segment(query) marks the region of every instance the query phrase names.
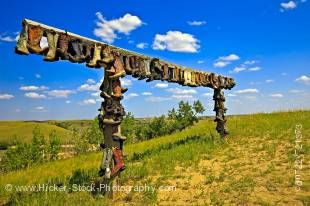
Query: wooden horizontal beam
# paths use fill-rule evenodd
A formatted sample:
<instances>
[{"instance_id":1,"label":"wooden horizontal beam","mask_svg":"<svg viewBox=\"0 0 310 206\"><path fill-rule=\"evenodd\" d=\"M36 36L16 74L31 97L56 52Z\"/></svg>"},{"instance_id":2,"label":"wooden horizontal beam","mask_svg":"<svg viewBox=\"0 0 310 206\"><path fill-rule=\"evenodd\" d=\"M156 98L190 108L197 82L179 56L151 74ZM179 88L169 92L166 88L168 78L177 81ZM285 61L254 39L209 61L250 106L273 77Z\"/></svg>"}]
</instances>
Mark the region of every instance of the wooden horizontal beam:
<instances>
[{"instance_id":1,"label":"wooden horizontal beam","mask_svg":"<svg viewBox=\"0 0 310 206\"><path fill-rule=\"evenodd\" d=\"M48 30L52 30L56 32L62 33L66 33L70 36L74 37L81 40L85 42L88 42L94 44L98 44L104 46L108 46L114 50L116 50L121 54L126 55L137 56L147 60L150 60L154 58L154 57L147 56L139 53L128 50L118 47L102 42L89 38L70 32L50 26L44 24L28 19L24 19L24 22L29 25L38 26L39 26L44 29ZM173 63L165 61L161 59L160 58L160 62L161 62L168 65L174 67L178 67L187 70L189 70L197 72L201 72L206 74L210 74L212 72L209 72L198 70L191 68L183 66ZM226 77L226 76L221 75L221 76ZM218 76L216 73L215 76Z\"/></svg>"}]
</instances>

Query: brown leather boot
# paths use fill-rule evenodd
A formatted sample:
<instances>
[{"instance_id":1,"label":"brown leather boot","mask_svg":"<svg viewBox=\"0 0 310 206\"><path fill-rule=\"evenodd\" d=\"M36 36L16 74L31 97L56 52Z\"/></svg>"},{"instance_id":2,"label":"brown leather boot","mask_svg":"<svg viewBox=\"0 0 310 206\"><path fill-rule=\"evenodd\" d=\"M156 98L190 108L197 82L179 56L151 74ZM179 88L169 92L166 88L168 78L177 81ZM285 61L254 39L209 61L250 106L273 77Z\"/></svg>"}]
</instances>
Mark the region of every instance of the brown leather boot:
<instances>
[{"instance_id":1,"label":"brown leather boot","mask_svg":"<svg viewBox=\"0 0 310 206\"><path fill-rule=\"evenodd\" d=\"M163 64L162 66L163 74L162 80L168 80L169 78L169 69L167 64Z\"/></svg>"},{"instance_id":2,"label":"brown leather boot","mask_svg":"<svg viewBox=\"0 0 310 206\"><path fill-rule=\"evenodd\" d=\"M28 36L28 26L26 22L24 20L22 24L23 28L19 36L15 49L15 53L24 55L28 55L29 53L27 46Z\"/></svg>"},{"instance_id":3,"label":"brown leather boot","mask_svg":"<svg viewBox=\"0 0 310 206\"><path fill-rule=\"evenodd\" d=\"M68 50L68 46L70 38L70 36L64 33L61 33L59 36L58 40L57 51L57 55L59 55L62 60L68 60L69 58L69 56L67 52Z\"/></svg>"},{"instance_id":4,"label":"brown leather boot","mask_svg":"<svg viewBox=\"0 0 310 206\"><path fill-rule=\"evenodd\" d=\"M117 54L114 58L115 58L112 68L114 67L115 73L112 75L108 77L111 79L116 79L120 77L124 77L126 74L125 69L124 71L124 67L120 58Z\"/></svg>"},{"instance_id":5,"label":"brown leather boot","mask_svg":"<svg viewBox=\"0 0 310 206\"><path fill-rule=\"evenodd\" d=\"M117 98L121 98L122 96L122 92L121 83L119 79L114 80L112 82L112 86L113 92L112 96Z\"/></svg>"},{"instance_id":6,"label":"brown leather boot","mask_svg":"<svg viewBox=\"0 0 310 206\"><path fill-rule=\"evenodd\" d=\"M43 31L41 27L37 26L29 26L28 31L28 50L32 53L40 53L42 52L42 48L40 46L40 42L43 35Z\"/></svg>"},{"instance_id":7,"label":"brown leather boot","mask_svg":"<svg viewBox=\"0 0 310 206\"><path fill-rule=\"evenodd\" d=\"M53 31L47 31L47 35L48 47L47 49L48 51L44 59L46 61L54 61L58 60L58 56L56 56L56 52L57 44L59 36L60 35Z\"/></svg>"},{"instance_id":8,"label":"brown leather boot","mask_svg":"<svg viewBox=\"0 0 310 206\"><path fill-rule=\"evenodd\" d=\"M115 148L112 148L114 164L114 167L112 168L111 175L112 178L116 176L119 172L125 169L125 165L123 159L123 154L121 149L117 148L113 147Z\"/></svg>"},{"instance_id":9,"label":"brown leather boot","mask_svg":"<svg viewBox=\"0 0 310 206\"><path fill-rule=\"evenodd\" d=\"M122 59L123 61L124 68L126 72L126 73L130 75L131 73L132 75L132 68L131 68L129 59L130 57L125 55L125 57L124 55Z\"/></svg>"}]
</instances>

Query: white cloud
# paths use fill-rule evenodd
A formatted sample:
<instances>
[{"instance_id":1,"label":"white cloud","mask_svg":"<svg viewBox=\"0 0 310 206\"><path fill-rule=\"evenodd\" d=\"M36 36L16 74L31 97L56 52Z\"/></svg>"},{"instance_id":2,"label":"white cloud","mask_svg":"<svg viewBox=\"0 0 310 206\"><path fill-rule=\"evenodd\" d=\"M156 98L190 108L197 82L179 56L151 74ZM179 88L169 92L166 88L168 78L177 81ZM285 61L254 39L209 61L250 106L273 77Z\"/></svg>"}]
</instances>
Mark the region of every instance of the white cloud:
<instances>
[{"instance_id":1,"label":"white cloud","mask_svg":"<svg viewBox=\"0 0 310 206\"><path fill-rule=\"evenodd\" d=\"M184 99L182 100L187 99L191 99L195 98L191 95L172 95L172 98L179 99Z\"/></svg>"},{"instance_id":2,"label":"white cloud","mask_svg":"<svg viewBox=\"0 0 310 206\"><path fill-rule=\"evenodd\" d=\"M137 28L143 24L143 23L139 17L137 16L132 15L128 13L118 19L106 20L100 12L97 12L96 15L98 19L97 23L96 21L97 28L94 29L94 35L109 43L113 43L117 36L116 32L126 34L124 35L129 35L131 31L135 30Z\"/></svg>"},{"instance_id":3,"label":"white cloud","mask_svg":"<svg viewBox=\"0 0 310 206\"><path fill-rule=\"evenodd\" d=\"M162 102L171 100L171 98L165 97L160 97L150 96L152 97L147 97L145 100L145 101L150 102Z\"/></svg>"},{"instance_id":4,"label":"white cloud","mask_svg":"<svg viewBox=\"0 0 310 206\"><path fill-rule=\"evenodd\" d=\"M290 1L286 3L284 2L280 3L282 13L284 10L291 10L296 8L297 6L297 5L294 1Z\"/></svg>"},{"instance_id":5,"label":"white cloud","mask_svg":"<svg viewBox=\"0 0 310 206\"><path fill-rule=\"evenodd\" d=\"M307 85L309 85L310 83L310 78L308 76L304 75L303 75L299 77L295 80L295 81L306 84Z\"/></svg>"},{"instance_id":6,"label":"white cloud","mask_svg":"<svg viewBox=\"0 0 310 206\"><path fill-rule=\"evenodd\" d=\"M264 82L269 83L273 83L275 81L272 79L268 79Z\"/></svg>"},{"instance_id":7,"label":"white cloud","mask_svg":"<svg viewBox=\"0 0 310 206\"><path fill-rule=\"evenodd\" d=\"M168 31L165 35L160 34L156 34L153 44L153 49L158 50L165 50L177 52L186 52L193 53L197 52L200 47L199 42L193 35L187 33L183 33L179 31Z\"/></svg>"},{"instance_id":8,"label":"white cloud","mask_svg":"<svg viewBox=\"0 0 310 206\"><path fill-rule=\"evenodd\" d=\"M143 92L142 95L145 96L151 96L153 94L150 92Z\"/></svg>"},{"instance_id":9,"label":"white cloud","mask_svg":"<svg viewBox=\"0 0 310 206\"><path fill-rule=\"evenodd\" d=\"M14 98L14 95L8 94L0 94L0 100L8 100Z\"/></svg>"},{"instance_id":10,"label":"white cloud","mask_svg":"<svg viewBox=\"0 0 310 206\"><path fill-rule=\"evenodd\" d=\"M255 96L245 96L246 99L251 100L256 100L258 98Z\"/></svg>"},{"instance_id":11,"label":"white cloud","mask_svg":"<svg viewBox=\"0 0 310 206\"><path fill-rule=\"evenodd\" d=\"M288 74L284 72L281 73L282 76L286 76Z\"/></svg>"},{"instance_id":12,"label":"white cloud","mask_svg":"<svg viewBox=\"0 0 310 206\"><path fill-rule=\"evenodd\" d=\"M209 92L207 93L202 94L202 96L204 96L208 97L213 96L213 93Z\"/></svg>"},{"instance_id":13,"label":"white cloud","mask_svg":"<svg viewBox=\"0 0 310 206\"><path fill-rule=\"evenodd\" d=\"M158 88L167 88L168 86L168 84L166 83L156 83L155 87Z\"/></svg>"},{"instance_id":14,"label":"white cloud","mask_svg":"<svg viewBox=\"0 0 310 206\"><path fill-rule=\"evenodd\" d=\"M100 96L100 91L98 92L91 93L91 96L98 97Z\"/></svg>"},{"instance_id":15,"label":"white cloud","mask_svg":"<svg viewBox=\"0 0 310 206\"><path fill-rule=\"evenodd\" d=\"M246 70L246 68L244 67L235 67L232 72L231 70L230 73L238 73Z\"/></svg>"},{"instance_id":16,"label":"white cloud","mask_svg":"<svg viewBox=\"0 0 310 206\"><path fill-rule=\"evenodd\" d=\"M199 64L203 64L205 62L202 60L198 60L197 63Z\"/></svg>"},{"instance_id":17,"label":"white cloud","mask_svg":"<svg viewBox=\"0 0 310 206\"><path fill-rule=\"evenodd\" d=\"M13 42L17 41L19 35L15 36L7 35L7 33L3 33L5 34L0 34L0 41L7 42Z\"/></svg>"},{"instance_id":18,"label":"white cloud","mask_svg":"<svg viewBox=\"0 0 310 206\"><path fill-rule=\"evenodd\" d=\"M128 99L127 100L132 98L140 96L136 93L130 93L126 95L125 95L124 99Z\"/></svg>"},{"instance_id":19,"label":"white cloud","mask_svg":"<svg viewBox=\"0 0 310 206\"><path fill-rule=\"evenodd\" d=\"M52 90L47 92L49 96L55 97L58 98L66 98L71 94L75 93L75 91L71 90Z\"/></svg>"},{"instance_id":20,"label":"white cloud","mask_svg":"<svg viewBox=\"0 0 310 206\"><path fill-rule=\"evenodd\" d=\"M132 81L128 79L122 78L124 79L119 80L121 81L121 85L124 86L131 86L132 85Z\"/></svg>"},{"instance_id":21,"label":"white cloud","mask_svg":"<svg viewBox=\"0 0 310 206\"><path fill-rule=\"evenodd\" d=\"M64 102L67 104L70 104L71 102L72 101L68 100Z\"/></svg>"},{"instance_id":22,"label":"white cloud","mask_svg":"<svg viewBox=\"0 0 310 206\"><path fill-rule=\"evenodd\" d=\"M237 55L235 54L231 54L227 56L218 57L220 58L217 60L228 61L235 61L240 59L241 58Z\"/></svg>"},{"instance_id":23,"label":"white cloud","mask_svg":"<svg viewBox=\"0 0 310 206\"><path fill-rule=\"evenodd\" d=\"M35 74L35 77L39 79L41 78L41 75L39 74Z\"/></svg>"},{"instance_id":24,"label":"white cloud","mask_svg":"<svg viewBox=\"0 0 310 206\"><path fill-rule=\"evenodd\" d=\"M140 42L142 43L139 43L135 46L140 49L144 49L148 47L148 44L146 43Z\"/></svg>"},{"instance_id":25,"label":"white cloud","mask_svg":"<svg viewBox=\"0 0 310 206\"><path fill-rule=\"evenodd\" d=\"M248 60L243 63L247 65L252 65L258 62L254 60Z\"/></svg>"},{"instance_id":26,"label":"white cloud","mask_svg":"<svg viewBox=\"0 0 310 206\"><path fill-rule=\"evenodd\" d=\"M43 110L46 109L42 106L38 106L34 109L39 110Z\"/></svg>"},{"instance_id":27,"label":"white cloud","mask_svg":"<svg viewBox=\"0 0 310 206\"><path fill-rule=\"evenodd\" d=\"M32 85L28 86L21 86L19 89L23 91L37 91L50 89L48 87L44 86L37 86Z\"/></svg>"},{"instance_id":28,"label":"white cloud","mask_svg":"<svg viewBox=\"0 0 310 206\"><path fill-rule=\"evenodd\" d=\"M230 62L222 61L218 61L214 63L213 62L213 66L217 68L221 68L227 66L229 63L230 65Z\"/></svg>"},{"instance_id":29,"label":"white cloud","mask_svg":"<svg viewBox=\"0 0 310 206\"><path fill-rule=\"evenodd\" d=\"M277 93L273 94L270 94L270 97L278 98L282 98L283 96L283 94Z\"/></svg>"},{"instance_id":30,"label":"white cloud","mask_svg":"<svg viewBox=\"0 0 310 206\"><path fill-rule=\"evenodd\" d=\"M238 95L234 94L229 94L226 96L232 97L236 97Z\"/></svg>"},{"instance_id":31,"label":"white cloud","mask_svg":"<svg viewBox=\"0 0 310 206\"><path fill-rule=\"evenodd\" d=\"M195 94L198 92L194 89L187 89L173 88L169 88L171 89L167 89L166 91L171 92L171 93L180 95L181 93L182 95L189 94Z\"/></svg>"},{"instance_id":32,"label":"white cloud","mask_svg":"<svg viewBox=\"0 0 310 206\"><path fill-rule=\"evenodd\" d=\"M87 79L86 83L89 84L95 84L97 82L95 80L91 79Z\"/></svg>"},{"instance_id":33,"label":"white cloud","mask_svg":"<svg viewBox=\"0 0 310 206\"><path fill-rule=\"evenodd\" d=\"M95 84L89 84L85 83L87 84L83 84L77 89L80 91L98 91L99 89L99 85L100 87L99 83Z\"/></svg>"},{"instance_id":34,"label":"white cloud","mask_svg":"<svg viewBox=\"0 0 310 206\"><path fill-rule=\"evenodd\" d=\"M301 90L293 89L288 91L290 92L288 93L296 93L294 94L298 93L301 93L305 91Z\"/></svg>"},{"instance_id":35,"label":"white cloud","mask_svg":"<svg viewBox=\"0 0 310 206\"><path fill-rule=\"evenodd\" d=\"M259 93L259 90L251 88L249 89L237 90L233 93L240 94L248 94L255 93Z\"/></svg>"},{"instance_id":36,"label":"white cloud","mask_svg":"<svg viewBox=\"0 0 310 206\"><path fill-rule=\"evenodd\" d=\"M29 93L25 93L25 96L29 98L38 99L44 99L47 97L43 94L39 94L35 92L27 92Z\"/></svg>"},{"instance_id":37,"label":"white cloud","mask_svg":"<svg viewBox=\"0 0 310 206\"><path fill-rule=\"evenodd\" d=\"M261 67L260 67L256 66L258 67L253 67L248 69L248 71L257 71L261 70Z\"/></svg>"},{"instance_id":38,"label":"white cloud","mask_svg":"<svg viewBox=\"0 0 310 206\"><path fill-rule=\"evenodd\" d=\"M96 104L96 100L94 99L86 99L82 101L81 105L91 105Z\"/></svg>"},{"instance_id":39,"label":"white cloud","mask_svg":"<svg viewBox=\"0 0 310 206\"><path fill-rule=\"evenodd\" d=\"M188 21L187 23L191 26L201 26L206 24L206 21Z\"/></svg>"}]
</instances>

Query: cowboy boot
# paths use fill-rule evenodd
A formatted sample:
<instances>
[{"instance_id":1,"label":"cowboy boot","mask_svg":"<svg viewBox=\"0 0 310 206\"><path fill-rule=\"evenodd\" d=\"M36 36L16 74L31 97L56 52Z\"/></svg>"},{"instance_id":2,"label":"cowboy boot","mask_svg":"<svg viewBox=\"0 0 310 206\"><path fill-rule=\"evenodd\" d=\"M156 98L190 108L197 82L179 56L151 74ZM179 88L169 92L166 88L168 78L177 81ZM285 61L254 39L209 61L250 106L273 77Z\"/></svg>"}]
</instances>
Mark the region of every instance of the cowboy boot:
<instances>
[{"instance_id":1,"label":"cowboy boot","mask_svg":"<svg viewBox=\"0 0 310 206\"><path fill-rule=\"evenodd\" d=\"M172 78L169 80L172 82L177 82L176 76L177 74L177 69L174 65L174 68L173 66L171 71L172 73Z\"/></svg>"},{"instance_id":2,"label":"cowboy boot","mask_svg":"<svg viewBox=\"0 0 310 206\"><path fill-rule=\"evenodd\" d=\"M123 62L124 68L126 72L126 74L127 74L131 75L132 73L132 69L130 65L129 58L131 57L124 55L122 59L123 59Z\"/></svg>"},{"instance_id":3,"label":"cowboy boot","mask_svg":"<svg viewBox=\"0 0 310 206\"><path fill-rule=\"evenodd\" d=\"M164 64L162 65L163 75L161 79L164 80L168 80L169 78L169 69L167 64Z\"/></svg>"},{"instance_id":4,"label":"cowboy boot","mask_svg":"<svg viewBox=\"0 0 310 206\"><path fill-rule=\"evenodd\" d=\"M20 34L19 33L19 38L16 45L15 49L15 53L24 55L28 55L29 53L27 46L28 35L27 30L28 32L28 26L24 20L22 24L23 28Z\"/></svg>"},{"instance_id":5,"label":"cowboy boot","mask_svg":"<svg viewBox=\"0 0 310 206\"><path fill-rule=\"evenodd\" d=\"M44 60L47 61L54 61L58 60L58 57L56 55L57 41L58 43L59 34L55 33L57 32L52 31L48 31L47 34L48 48L48 52L45 57Z\"/></svg>"},{"instance_id":6,"label":"cowboy boot","mask_svg":"<svg viewBox=\"0 0 310 206\"><path fill-rule=\"evenodd\" d=\"M145 59L144 61L145 67L145 74L146 78L149 78L151 76L150 65L150 60L149 59Z\"/></svg>"},{"instance_id":7,"label":"cowboy boot","mask_svg":"<svg viewBox=\"0 0 310 206\"><path fill-rule=\"evenodd\" d=\"M179 73L180 71L180 77L179 84L182 84L180 85L185 86L184 81L185 83L185 75L184 77L185 72L181 67Z\"/></svg>"},{"instance_id":8,"label":"cowboy boot","mask_svg":"<svg viewBox=\"0 0 310 206\"><path fill-rule=\"evenodd\" d=\"M110 47L106 45L102 50L101 53L101 57L104 57L99 60L98 61L99 64L104 66L105 67L111 67L111 64L112 66L115 59L115 56L119 56L118 52L113 55ZM115 73L115 69L114 68L110 71L111 70L105 70L111 73Z\"/></svg>"},{"instance_id":9,"label":"cowboy boot","mask_svg":"<svg viewBox=\"0 0 310 206\"><path fill-rule=\"evenodd\" d=\"M112 178L116 176L119 172L125 169L125 163L124 165L122 150L118 148L114 147L112 149L113 154L114 166L112 169L111 176Z\"/></svg>"},{"instance_id":10,"label":"cowboy boot","mask_svg":"<svg viewBox=\"0 0 310 206\"><path fill-rule=\"evenodd\" d=\"M42 52L42 48L40 46L40 42L43 36L43 31L41 27L37 26L29 26L28 31L28 50L32 53L36 53L38 54Z\"/></svg>"},{"instance_id":11,"label":"cowboy boot","mask_svg":"<svg viewBox=\"0 0 310 206\"><path fill-rule=\"evenodd\" d=\"M121 83L119 79L114 80L112 82L112 86L113 92L112 96L118 98L122 98L122 92Z\"/></svg>"},{"instance_id":12,"label":"cowboy boot","mask_svg":"<svg viewBox=\"0 0 310 206\"><path fill-rule=\"evenodd\" d=\"M192 87L197 87L198 86L196 82L196 72L192 71L191 73L191 77Z\"/></svg>"},{"instance_id":13,"label":"cowboy boot","mask_svg":"<svg viewBox=\"0 0 310 206\"><path fill-rule=\"evenodd\" d=\"M105 117L103 119L103 123L107 125L117 125L121 124L121 121L117 120L117 121L112 118L111 116L105 115Z\"/></svg>"},{"instance_id":14,"label":"cowboy boot","mask_svg":"<svg viewBox=\"0 0 310 206\"><path fill-rule=\"evenodd\" d=\"M101 45L99 45L95 44L94 49L93 56L89 63L85 64L89 67L99 67L98 62L101 58L101 49L102 49Z\"/></svg>"},{"instance_id":15,"label":"cowboy boot","mask_svg":"<svg viewBox=\"0 0 310 206\"><path fill-rule=\"evenodd\" d=\"M152 58L150 62L150 70L151 74L149 78L145 81L147 82L154 81L152 80L157 80L161 79L161 75L160 77L157 72L159 70L161 70L157 67L161 67L159 61L159 59L157 58Z\"/></svg>"},{"instance_id":16,"label":"cowboy boot","mask_svg":"<svg viewBox=\"0 0 310 206\"><path fill-rule=\"evenodd\" d=\"M61 33L59 36L58 41L57 48L56 50L58 57L59 55L62 60L68 60L69 58L68 52L68 48L69 44L70 36L64 33Z\"/></svg>"},{"instance_id":17,"label":"cowboy boot","mask_svg":"<svg viewBox=\"0 0 310 206\"><path fill-rule=\"evenodd\" d=\"M146 78L146 67L145 63L143 59L140 59L139 69L140 73L138 80L142 80Z\"/></svg>"},{"instance_id":18,"label":"cowboy boot","mask_svg":"<svg viewBox=\"0 0 310 206\"><path fill-rule=\"evenodd\" d=\"M77 39L73 39L75 40L70 41L69 48L70 51L71 49L71 54L69 51L69 59L71 62L75 62L82 63L85 59L85 57L83 53L83 46L81 41Z\"/></svg>"},{"instance_id":19,"label":"cowboy boot","mask_svg":"<svg viewBox=\"0 0 310 206\"><path fill-rule=\"evenodd\" d=\"M113 136L116 136L123 141L124 141L128 138L124 136L121 134L121 127L122 126L118 125L117 130L114 134L113 132Z\"/></svg>"},{"instance_id":20,"label":"cowboy boot","mask_svg":"<svg viewBox=\"0 0 310 206\"><path fill-rule=\"evenodd\" d=\"M131 70L132 76L134 76L134 75L137 71L135 60L136 62L136 60L135 56L130 56L129 58L128 56L129 63Z\"/></svg>"},{"instance_id":21,"label":"cowboy boot","mask_svg":"<svg viewBox=\"0 0 310 206\"><path fill-rule=\"evenodd\" d=\"M124 69L124 67L120 58L119 55L117 55L113 58L115 58L112 68L114 67L115 73L112 75L108 77L111 79L116 79L118 78L123 77L127 74L126 73ZM109 72L108 70L107 72Z\"/></svg>"},{"instance_id":22,"label":"cowboy boot","mask_svg":"<svg viewBox=\"0 0 310 206\"><path fill-rule=\"evenodd\" d=\"M88 63L91 59L91 54L93 49L93 45L89 44L90 43L85 43L83 51L84 51L85 61Z\"/></svg>"},{"instance_id":23,"label":"cowboy boot","mask_svg":"<svg viewBox=\"0 0 310 206\"><path fill-rule=\"evenodd\" d=\"M133 74L132 76L136 78L141 77L142 75L142 73L141 68L143 63L141 59L142 58L140 58L137 56L135 56L134 59L134 65Z\"/></svg>"},{"instance_id":24,"label":"cowboy boot","mask_svg":"<svg viewBox=\"0 0 310 206\"><path fill-rule=\"evenodd\" d=\"M113 155L113 153L111 149L109 148L105 148L103 152L103 156L102 161L100 167L99 176L105 176L106 178L110 178L111 173L111 169L110 168L111 162Z\"/></svg>"}]
</instances>

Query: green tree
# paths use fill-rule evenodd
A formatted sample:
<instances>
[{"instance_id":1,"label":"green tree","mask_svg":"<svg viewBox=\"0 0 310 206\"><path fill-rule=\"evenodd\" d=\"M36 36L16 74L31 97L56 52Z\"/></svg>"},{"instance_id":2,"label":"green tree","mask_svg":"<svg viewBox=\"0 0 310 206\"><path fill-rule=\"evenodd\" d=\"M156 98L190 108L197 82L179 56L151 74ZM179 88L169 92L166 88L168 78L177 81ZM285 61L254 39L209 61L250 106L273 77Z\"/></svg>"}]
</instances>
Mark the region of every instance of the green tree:
<instances>
[{"instance_id":1,"label":"green tree","mask_svg":"<svg viewBox=\"0 0 310 206\"><path fill-rule=\"evenodd\" d=\"M60 151L61 147L61 143L60 139L56 133L56 132L54 129L49 135L49 145L48 149L51 161L52 160L56 160L58 158L58 154Z\"/></svg>"},{"instance_id":2,"label":"green tree","mask_svg":"<svg viewBox=\"0 0 310 206\"><path fill-rule=\"evenodd\" d=\"M127 112L124 117L121 125L121 129L122 135L126 136L128 139L126 140L133 140L133 143L136 137L136 127L139 125L136 125L134 116L131 112Z\"/></svg>"},{"instance_id":3,"label":"green tree","mask_svg":"<svg viewBox=\"0 0 310 206\"><path fill-rule=\"evenodd\" d=\"M86 136L87 139L90 144L98 144L102 141L103 137L102 132L99 127L99 121L97 117L92 121L92 123L90 127L89 127L87 131Z\"/></svg>"},{"instance_id":4,"label":"green tree","mask_svg":"<svg viewBox=\"0 0 310 206\"><path fill-rule=\"evenodd\" d=\"M31 158L33 163L38 162L42 162L45 154L45 138L43 134L38 126L36 126L33 131L33 135L31 145Z\"/></svg>"}]
</instances>

